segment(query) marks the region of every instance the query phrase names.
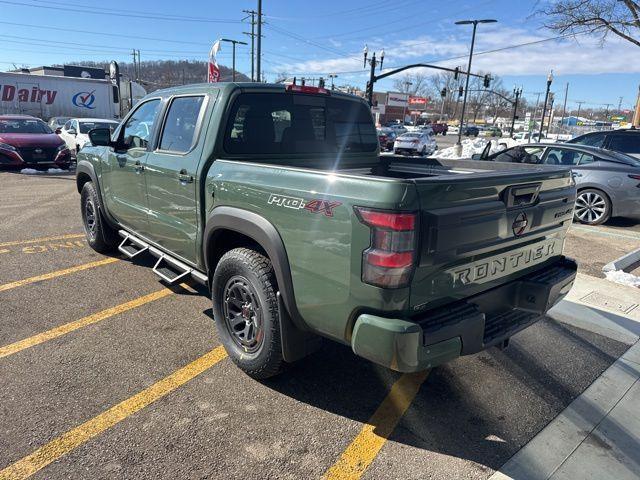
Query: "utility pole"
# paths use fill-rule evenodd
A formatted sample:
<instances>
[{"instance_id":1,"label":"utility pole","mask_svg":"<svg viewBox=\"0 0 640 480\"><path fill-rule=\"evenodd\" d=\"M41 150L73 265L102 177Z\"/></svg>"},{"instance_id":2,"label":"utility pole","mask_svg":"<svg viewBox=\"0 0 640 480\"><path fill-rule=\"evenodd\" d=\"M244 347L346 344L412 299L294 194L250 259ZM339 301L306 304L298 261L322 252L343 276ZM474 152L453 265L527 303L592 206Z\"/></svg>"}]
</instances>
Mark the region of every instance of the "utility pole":
<instances>
[{"instance_id":1,"label":"utility pole","mask_svg":"<svg viewBox=\"0 0 640 480\"><path fill-rule=\"evenodd\" d=\"M608 103L606 104L605 105L606 109L605 110L605 117L604 122L606 123L608 118L609 108L611 106L613 106L613 104Z\"/></svg>"},{"instance_id":2,"label":"utility pole","mask_svg":"<svg viewBox=\"0 0 640 480\"><path fill-rule=\"evenodd\" d=\"M363 50L363 67L366 67L367 61L369 61L370 67L370 78L366 86L366 94L368 102L370 107L373 106L373 96L374 84L376 79L375 74L375 68L379 63L381 71L383 63L385 54L384 49L380 52L380 60L378 61L374 52L371 59L367 60L368 52L368 48L366 43Z\"/></svg>"},{"instance_id":3,"label":"utility pole","mask_svg":"<svg viewBox=\"0 0 640 480\"><path fill-rule=\"evenodd\" d=\"M514 134L515 122L517 115L518 102L520 97L522 94L522 87L514 87L514 92L515 98L514 105L513 114L510 132L511 137L513 138Z\"/></svg>"},{"instance_id":4,"label":"utility pole","mask_svg":"<svg viewBox=\"0 0 640 480\"><path fill-rule=\"evenodd\" d=\"M581 105L586 102L582 101L578 101L577 104L578 104L578 108L576 118L576 125L579 120L580 113L581 109Z\"/></svg>"},{"instance_id":5,"label":"utility pole","mask_svg":"<svg viewBox=\"0 0 640 480\"><path fill-rule=\"evenodd\" d=\"M138 48L137 53L138 71L137 75L137 79L139 79L141 76L141 66L140 55L140 51Z\"/></svg>"},{"instance_id":6,"label":"utility pole","mask_svg":"<svg viewBox=\"0 0 640 480\"><path fill-rule=\"evenodd\" d=\"M251 32L242 32L251 38L251 81L255 81L255 36L256 38L255 30L256 22L255 17L258 13L254 10L244 10L242 11L248 15L242 20L245 20L250 17L251 19Z\"/></svg>"},{"instance_id":7,"label":"utility pole","mask_svg":"<svg viewBox=\"0 0 640 480\"><path fill-rule=\"evenodd\" d=\"M535 127L535 119L539 103L540 95L544 92L532 92L537 95L536 103L532 113L533 123L532 127L534 128L529 128L529 136L528 141L531 142L532 134Z\"/></svg>"},{"instance_id":8,"label":"utility pole","mask_svg":"<svg viewBox=\"0 0 640 480\"><path fill-rule=\"evenodd\" d=\"M466 80L465 85L463 102L458 136L458 140L456 144L456 152L457 156L460 156L462 151L461 139L466 106L469 81L471 70L473 53L474 49L477 26L480 23L494 23L498 21L494 19L485 19L481 20L464 20L455 22L456 25L465 25L472 24L473 26L472 37L469 56Z\"/></svg>"},{"instance_id":9,"label":"utility pole","mask_svg":"<svg viewBox=\"0 0 640 480\"><path fill-rule=\"evenodd\" d=\"M131 54L133 58L133 71L135 79L138 80L138 72L136 60L137 55L137 51L134 49L133 49Z\"/></svg>"},{"instance_id":10,"label":"utility pole","mask_svg":"<svg viewBox=\"0 0 640 480\"><path fill-rule=\"evenodd\" d=\"M261 71L262 37L262 0L258 0L257 5L257 45L256 68L256 81L261 83Z\"/></svg>"},{"instance_id":11,"label":"utility pole","mask_svg":"<svg viewBox=\"0 0 640 480\"><path fill-rule=\"evenodd\" d=\"M568 94L569 83L567 81L565 89L565 93L563 107L563 111L560 123L561 128L566 114L566 106L567 102Z\"/></svg>"},{"instance_id":12,"label":"utility pole","mask_svg":"<svg viewBox=\"0 0 640 480\"><path fill-rule=\"evenodd\" d=\"M329 74L329 78L331 79L331 90L334 90L334 79L338 77L338 75L336 74Z\"/></svg>"},{"instance_id":13,"label":"utility pole","mask_svg":"<svg viewBox=\"0 0 640 480\"><path fill-rule=\"evenodd\" d=\"M413 83L409 81L404 81L403 83L405 87L405 92L407 95L407 100L405 103L403 111L402 125L404 125L406 120L406 114L407 106L409 98L409 88Z\"/></svg>"},{"instance_id":14,"label":"utility pole","mask_svg":"<svg viewBox=\"0 0 640 480\"><path fill-rule=\"evenodd\" d=\"M553 79L553 74L551 70L547 78L547 84L544 103L542 115L541 120L539 135L538 142L543 138L543 133L544 121L546 113L547 107L547 103L549 99L550 86L551 86Z\"/></svg>"},{"instance_id":15,"label":"utility pole","mask_svg":"<svg viewBox=\"0 0 640 480\"><path fill-rule=\"evenodd\" d=\"M245 45L248 43L231 39L222 38L221 41L225 42L232 43L232 81L235 82L236 78L236 44Z\"/></svg>"},{"instance_id":16,"label":"utility pole","mask_svg":"<svg viewBox=\"0 0 640 480\"><path fill-rule=\"evenodd\" d=\"M618 110L618 114L620 114L621 110L621 109L623 98L621 95L619 98L618 107L617 112Z\"/></svg>"}]
</instances>

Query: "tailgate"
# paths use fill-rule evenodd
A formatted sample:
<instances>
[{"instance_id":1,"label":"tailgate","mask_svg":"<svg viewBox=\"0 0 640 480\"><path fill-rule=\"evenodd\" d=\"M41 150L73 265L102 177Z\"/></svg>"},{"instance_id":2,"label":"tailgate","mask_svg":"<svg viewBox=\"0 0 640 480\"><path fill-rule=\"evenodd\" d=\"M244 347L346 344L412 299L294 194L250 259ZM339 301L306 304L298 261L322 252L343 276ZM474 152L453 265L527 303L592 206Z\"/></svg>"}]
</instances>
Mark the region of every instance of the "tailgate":
<instances>
[{"instance_id":1,"label":"tailgate","mask_svg":"<svg viewBox=\"0 0 640 480\"><path fill-rule=\"evenodd\" d=\"M421 207L418 264L411 285L411 306L415 312L482 292L554 262L562 253L565 234L572 221L576 190L569 170L545 169L450 175L415 181Z\"/></svg>"}]
</instances>

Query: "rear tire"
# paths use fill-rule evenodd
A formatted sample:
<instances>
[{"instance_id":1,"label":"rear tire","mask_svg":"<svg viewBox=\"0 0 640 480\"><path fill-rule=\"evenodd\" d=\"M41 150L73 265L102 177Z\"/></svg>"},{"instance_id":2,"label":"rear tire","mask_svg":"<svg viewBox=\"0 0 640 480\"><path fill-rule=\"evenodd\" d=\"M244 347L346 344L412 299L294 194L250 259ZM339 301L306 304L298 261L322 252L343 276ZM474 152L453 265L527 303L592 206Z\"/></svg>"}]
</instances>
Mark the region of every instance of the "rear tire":
<instances>
[{"instance_id":1,"label":"rear tire","mask_svg":"<svg viewBox=\"0 0 640 480\"><path fill-rule=\"evenodd\" d=\"M114 251L118 244L118 236L116 231L108 225L103 216L99 207L99 199L95 188L92 182L88 182L84 184L81 193L81 212L85 234L88 243L91 248L100 253L109 253Z\"/></svg>"},{"instance_id":2,"label":"rear tire","mask_svg":"<svg viewBox=\"0 0 640 480\"><path fill-rule=\"evenodd\" d=\"M595 189L588 188L578 192L574 214L574 221L588 225L599 225L604 223L610 219L612 210L611 202L608 196L602 191Z\"/></svg>"},{"instance_id":3,"label":"rear tire","mask_svg":"<svg viewBox=\"0 0 640 480\"><path fill-rule=\"evenodd\" d=\"M212 281L212 297L214 318L220 340L232 361L247 374L256 379L265 379L281 373L284 362L282 354L278 301L276 296L277 286L274 270L270 260L262 254L248 248L236 248L224 254L217 265Z\"/></svg>"}]
</instances>

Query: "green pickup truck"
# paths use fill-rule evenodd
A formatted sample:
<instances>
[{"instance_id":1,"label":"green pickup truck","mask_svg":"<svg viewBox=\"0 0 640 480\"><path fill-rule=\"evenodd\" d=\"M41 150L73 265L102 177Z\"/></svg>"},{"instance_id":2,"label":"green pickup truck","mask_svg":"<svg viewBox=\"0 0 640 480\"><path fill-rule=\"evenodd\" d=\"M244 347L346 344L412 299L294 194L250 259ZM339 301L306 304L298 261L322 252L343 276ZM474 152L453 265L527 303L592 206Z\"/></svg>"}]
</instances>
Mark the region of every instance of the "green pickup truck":
<instances>
[{"instance_id":1,"label":"green pickup truck","mask_svg":"<svg viewBox=\"0 0 640 480\"><path fill-rule=\"evenodd\" d=\"M77 187L81 197L81 213L88 242L98 253L118 250L129 259L150 254L158 258L153 270L169 285L192 279L210 287L217 333L232 360L251 377L266 378L316 349L322 337L350 345L355 354L400 372L419 371L492 346L505 347L512 335L535 322L569 291L576 275L576 263L562 255L565 234L572 220L576 189L570 171L559 167L381 156L370 111L362 98L311 86L221 83L187 86L155 92L143 99L112 133L100 128L89 132L92 145L82 148L77 161Z\"/></svg>"}]
</instances>

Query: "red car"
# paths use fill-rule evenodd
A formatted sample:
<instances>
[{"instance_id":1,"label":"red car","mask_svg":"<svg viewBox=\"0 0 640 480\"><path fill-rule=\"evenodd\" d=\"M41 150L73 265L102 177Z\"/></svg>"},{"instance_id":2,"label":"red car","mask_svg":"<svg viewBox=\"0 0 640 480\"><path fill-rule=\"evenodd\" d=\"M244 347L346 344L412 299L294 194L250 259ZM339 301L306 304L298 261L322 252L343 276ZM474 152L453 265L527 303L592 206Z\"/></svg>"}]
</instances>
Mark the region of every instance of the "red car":
<instances>
[{"instance_id":1,"label":"red car","mask_svg":"<svg viewBox=\"0 0 640 480\"><path fill-rule=\"evenodd\" d=\"M24 115L0 115L0 166L41 168L46 167L55 167L67 169L71 162L71 154L64 141L56 134L50 128L46 123L37 118Z\"/></svg>"}]
</instances>

